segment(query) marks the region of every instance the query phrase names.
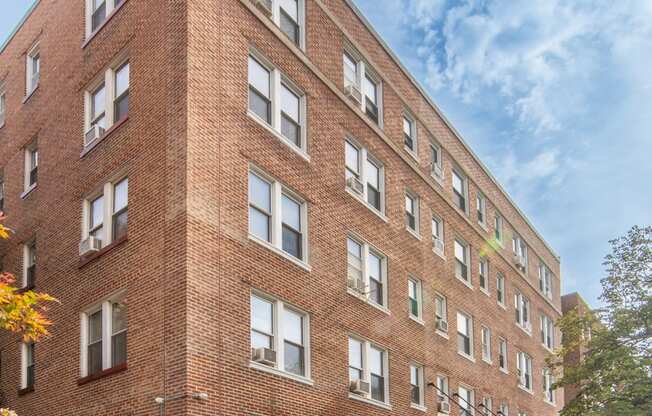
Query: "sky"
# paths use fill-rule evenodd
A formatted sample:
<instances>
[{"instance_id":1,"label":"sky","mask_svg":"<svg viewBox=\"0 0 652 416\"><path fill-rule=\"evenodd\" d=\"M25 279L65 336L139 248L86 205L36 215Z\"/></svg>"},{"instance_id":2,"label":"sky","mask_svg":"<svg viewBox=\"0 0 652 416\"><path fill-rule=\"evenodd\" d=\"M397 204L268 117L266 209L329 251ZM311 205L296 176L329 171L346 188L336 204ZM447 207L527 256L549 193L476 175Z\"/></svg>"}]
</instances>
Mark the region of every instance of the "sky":
<instances>
[{"instance_id":1,"label":"sky","mask_svg":"<svg viewBox=\"0 0 652 416\"><path fill-rule=\"evenodd\" d=\"M561 257L563 293L577 291L593 306L599 306L600 279L604 274L602 262L610 247L608 241L625 233L633 225L652 225L652 162L652 41L652 1L645 0L431 0L353 0L501 183L546 240ZM4 41L33 2L29 0L0 0L0 43Z\"/></svg>"}]
</instances>

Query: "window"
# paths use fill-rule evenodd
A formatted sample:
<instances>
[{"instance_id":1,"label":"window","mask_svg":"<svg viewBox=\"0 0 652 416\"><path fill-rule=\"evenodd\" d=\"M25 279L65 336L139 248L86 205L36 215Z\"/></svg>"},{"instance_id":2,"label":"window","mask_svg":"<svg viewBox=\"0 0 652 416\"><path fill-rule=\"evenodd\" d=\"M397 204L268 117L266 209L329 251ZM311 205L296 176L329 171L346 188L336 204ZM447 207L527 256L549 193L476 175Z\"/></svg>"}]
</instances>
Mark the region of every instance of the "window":
<instances>
[{"instance_id":1,"label":"window","mask_svg":"<svg viewBox=\"0 0 652 416\"><path fill-rule=\"evenodd\" d=\"M507 356L508 358L507 351L507 343L505 339L501 337L500 339L499 337L499 367L502 371L506 372L508 371Z\"/></svg>"},{"instance_id":2,"label":"window","mask_svg":"<svg viewBox=\"0 0 652 416\"><path fill-rule=\"evenodd\" d=\"M503 274L502 273L498 273L497 275L496 284L497 300L498 304L502 305L503 307L505 304L505 278Z\"/></svg>"},{"instance_id":3,"label":"window","mask_svg":"<svg viewBox=\"0 0 652 416\"><path fill-rule=\"evenodd\" d=\"M251 336L252 362L301 377L309 377L309 350L308 346L309 334L309 328L308 315L278 300L260 294L251 294ZM260 356L267 357L267 354L257 355L261 348L272 352L273 359L259 360Z\"/></svg>"},{"instance_id":4,"label":"window","mask_svg":"<svg viewBox=\"0 0 652 416\"><path fill-rule=\"evenodd\" d=\"M440 217L433 215L431 220L432 228L433 250L441 256L444 256L445 247L444 238L444 225L442 220Z\"/></svg>"},{"instance_id":5,"label":"window","mask_svg":"<svg viewBox=\"0 0 652 416\"><path fill-rule=\"evenodd\" d=\"M35 345L32 341L27 343L23 342L21 345L21 389L33 389L35 382Z\"/></svg>"},{"instance_id":6,"label":"window","mask_svg":"<svg viewBox=\"0 0 652 416\"><path fill-rule=\"evenodd\" d=\"M464 355L471 358L473 357L473 325L472 318L464 313L458 312L457 315L458 344L458 351Z\"/></svg>"},{"instance_id":7,"label":"window","mask_svg":"<svg viewBox=\"0 0 652 416\"><path fill-rule=\"evenodd\" d=\"M532 389L532 361L531 357L527 354L519 351L517 354L517 371L519 383L519 386L529 391L533 390Z\"/></svg>"},{"instance_id":8,"label":"window","mask_svg":"<svg viewBox=\"0 0 652 416\"><path fill-rule=\"evenodd\" d=\"M552 299L552 273L548 267L541 261L539 268L539 289L548 299Z\"/></svg>"},{"instance_id":9,"label":"window","mask_svg":"<svg viewBox=\"0 0 652 416\"><path fill-rule=\"evenodd\" d=\"M471 416L475 414L474 411L475 402L473 390L464 386L458 386L458 392L460 411L460 416Z\"/></svg>"},{"instance_id":10,"label":"window","mask_svg":"<svg viewBox=\"0 0 652 416\"><path fill-rule=\"evenodd\" d=\"M466 180L465 176L460 173L454 169L452 173L453 192L454 196L454 201L457 207L461 210L466 213L467 211L467 187Z\"/></svg>"},{"instance_id":11,"label":"window","mask_svg":"<svg viewBox=\"0 0 652 416\"><path fill-rule=\"evenodd\" d=\"M286 77L270 63L261 57L250 54L248 60L249 100L249 113L272 129L281 140L292 148L305 154L307 150L305 124L305 95Z\"/></svg>"},{"instance_id":12,"label":"window","mask_svg":"<svg viewBox=\"0 0 652 416\"><path fill-rule=\"evenodd\" d=\"M88 146L103 137L106 131L119 122L127 119L129 111L130 63L122 54L109 68L105 70L97 80L89 86L85 93L85 126L84 145Z\"/></svg>"},{"instance_id":13,"label":"window","mask_svg":"<svg viewBox=\"0 0 652 416\"><path fill-rule=\"evenodd\" d=\"M514 234L512 243L514 255L515 262L518 269L527 275L528 265L528 253L527 246L524 240L518 235Z\"/></svg>"},{"instance_id":14,"label":"window","mask_svg":"<svg viewBox=\"0 0 652 416\"><path fill-rule=\"evenodd\" d=\"M476 198L476 204L477 218L478 222L481 226L486 227L486 200L483 194L478 191Z\"/></svg>"},{"instance_id":15,"label":"window","mask_svg":"<svg viewBox=\"0 0 652 416\"><path fill-rule=\"evenodd\" d=\"M367 205L379 212L384 213L385 206L384 195L384 169L382 164L368 152L366 148L357 145L354 141L347 139L345 142L345 175L347 187L357 195L363 198Z\"/></svg>"},{"instance_id":16,"label":"window","mask_svg":"<svg viewBox=\"0 0 652 416\"><path fill-rule=\"evenodd\" d=\"M24 195L36 187L37 183L38 171L38 151L37 144L34 142L25 148L24 165Z\"/></svg>"},{"instance_id":17,"label":"window","mask_svg":"<svg viewBox=\"0 0 652 416\"><path fill-rule=\"evenodd\" d=\"M516 322L520 327L529 332L531 331L530 312L530 302L528 298L523 295L519 292L514 293L515 306Z\"/></svg>"},{"instance_id":18,"label":"window","mask_svg":"<svg viewBox=\"0 0 652 416\"><path fill-rule=\"evenodd\" d=\"M408 280L409 311L409 316L421 322L422 316L422 290L421 281L417 279L410 277Z\"/></svg>"},{"instance_id":19,"label":"window","mask_svg":"<svg viewBox=\"0 0 652 416\"><path fill-rule=\"evenodd\" d=\"M485 257L481 257L479 261L479 285L482 291L489 292L489 262Z\"/></svg>"},{"instance_id":20,"label":"window","mask_svg":"<svg viewBox=\"0 0 652 416\"><path fill-rule=\"evenodd\" d=\"M379 252L360 240L353 237L347 237L348 286L349 291L356 295L373 304L383 307L387 307L387 288L386 257Z\"/></svg>"},{"instance_id":21,"label":"window","mask_svg":"<svg viewBox=\"0 0 652 416\"><path fill-rule=\"evenodd\" d=\"M256 240L264 242L286 254L303 262L307 262L307 240L306 236L307 224L307 204L278 182L258 172L249 171L249 232Z\"/></svg>"},{"instance_id":22,"label":"window","mask_svg":"<svg viewBox=\"0 0 652 416\"><path fill-rule=\"evenodd\" d=\"M6 118L6 95L5 88L4 84L0 82L0 127L4 126Z\"/></svg>"},{"instance_id":23,"label":"window","mask_svg":"<svg viewBox=\"0 0 652 416\"><path fill-rule=\"evenodd\" d=\"M406 226L408 230L413 232L418 235L419 233L419 200L417 196L408 192L405 195L405 204Z\"/></svg>"},{"instance_id":24,"label":"window","mask_svg":"<svg viewBox=\"0 0 652 416\"><path fill-rule=\"evenodd\" d=\"M438 375L436 379L437 394L439 403L447 403L449 400L449 384L448 377L442 375Z\"/></svg>"},{"instance_id":25,"label":"window","mask_svg":"<svg viewBox=\"0 0 652 416\"><path fill-rule=\"evenodd\" d=\"M447 308L447 301L446 297L440 294L435 294L435 307L436 327L437 331L444 333L448 333Z\"/></svg>"},{"instance_id":26,"label":"window","mask_svg":"<svg viewBox=\"0 0 652 416\"><path fill-rule=\"evenodd\" d=\"M40 78L40 69L41 63L40 52L40 48L38 44L35 44L29 51L26 56L26 95L28 96L38 87Z\"/></svg>"},{"instance_id":27,"label":"window","mask_svg":"<svg viewBox=\"0 0 652 416\"><path fill-rule=\"evenodd\" d=\"M541 342L547 349L552 350L554 347L554 324L551 318L544 314L541 314L540 317Z\"/></svg>"},{"instance_id":28,"label":"window","mask_svg":"<svg viewBox=\"0 0 652 416\"><path fill-rule=\"evenodd\" d=\"M492 410L492 401L491 397L485 397L487 396L483 397L481 408L482 408L482 413L484 416L488 416L493 415Z\"/></svg>"},{"instance_id":29,"label":"window","mask_svg":"<svg viewBox=\"0 0 652 416\"><path fill-rule=\"evenodd\" d=\"M523 411L519 411L518 414L518 416L528 416L527 413L528 412Z\"/></svg>"},{"instance_id":30,"label":"window","mask_svg":"<svg viewBox=\"0 0 652 416\"><path fill-rule=\"evenodd\" d=\"M353 98L356 103L360 105L361 110L375 123L382 127L382 84L379 78L365 61L355 52L347 50L343 54L343 62L344 84L346 94Z\"/></svg>"},{"instance_id":31,"label":"window","mask_svg":"<svg viewBox=\"0 0 652 416\"><path fill-rule=\"evenodd\" d=\"M425 403L424 396L424 370L423 366L412 364L410 367L410 394L411 404L419 408L423 408Z\"/></svg>"},{"instance_id":32,"label":"window","mask_svg":"<svg viewBox=\"0 0 652 416\"><path fill-rule=\"evenodd\" d=\"M403 118L403 122L404 144L405 148L410 152L416 155L417 151L416 123L415 123L414 119L404 114Z\"/></svg>"},{"instance_id":33,"label":"window","mask_svg":"<svg viewBox=\"0 0 652 416\"><path fill-rule=\"evenodd\" d=\"M1 171L0 174L0 212L3 212L4 210L5 199L4 196L4 178Z\"/></svg>"},{"instance_id":34,"label":"window","mask_svg":"<svg viewBox=\"0 0 652 416\"><path fill-rule=\"evenodd\" d=\"M507 404L501 404L499 407L499 411L498 416L509 416L509 409Z\"/></svg>"},{"instance_id":35,"label":"window","mask_svg":"<svg viewBox=\"0 0 652 416\"><path fill-rule=\"evenodd\" d=\"M111 14L116 11L119 6L125 1L123 0L86 0L86 39L90 38L104 23Z\"/></svg>"},{"instance_id":36,"label":"window","mask_svg":"<svg viewBox=\"0 0 652 416\"><path fill-rule=\"evenodd\" d=\"M370 382L370 394L362 394L365 398L384 403L388 403L389 386L386 379L388 372L388 355L385 350L371 343L353 338L349 338L349 379L350 383L360 380Z\"/></svg>"},{"instance_id":37,"label":"window","mask_svg":"<svg viewBox=\"0 0 652 416\"><path fill-rule=\"evenodd\" d=\"M279 0L272 2L273 6L272 16L274 21L280 28L296 46L303 48L303 43L304 0Z\"/></svg>"},{"instance_id":38,"label":"window","mask_svg":"<svg viewBox=\"0 0 652 416\"><path fill-rule=\"evenodd\" d=\"M99 374L103 371L123 365L127 362L127 306L123 294L117 294L85 310L81 315L81 340L82 344L81 363L81 378Z\"/></svg>"},{"instance_id":39,"label":"window","mask_svg":"<svg viewBox=\"0 0 652 416\"><path fill-rule=\"evenodd\" d=\"M468 245L457 238L454 242L455 266L455 273L457 278L463 280L467 285L471 285L471 279L470 275L468 271L469 253Z\"/></svg>"},{"instance_id":40,"label":"window","mask_svg":"<svg viewBox=\"0 0 652 416\"><path fill-rule=\"evenodd\" d=\"M482 354L482 359L485 361L490 363L492 361L491 342L491 332L489 328L482 326L481 329Z\"/></svg>"},{"instance_id":41,"label":"window","mask_svg":"<svg viewBox=\"0 0 652 416\"><path fill-rule=\"evenodd\" d=\"M553 374L550 369L546 368L543 371L543 387L544 399L549 403L554 404L556 403L555 396L555 392L552 387L555 382L555 378Z\"/></svg>"},{"instance_id":42,"label":"window","mask_svg":"<svg viewBox=\"0 0 652 416\"><path fill-rule=\"evenodd\" d=\"M502 217L498 214L496 212L494 219L494 232L496 241L500 243L501 245L503 242L503 221Z\"/></svg>"},{"instance_id":43,"label":"window","mask_svg":"<svg viewBox=\"0 0 652 416\"><path fill-rule=\"evenodd\" d=\"M96 248L106 247L113 242L122 240L128 235L128 178L124 177L120 177L119 179L106 183L99 191L92 194L84 200L83 207L83 227L82 240L84 241L90 237L95 239Z\"/></svg>"},{"instance_id":44,"label":"window","mask_svg":"<svg viewBox=\"0 0 652 416\"><path fill-rule=\"evenodd\" d=\"M443 175L443 161L441 148L438 144L431 142L430 145L430 163L431 175L439 179L441 179Z\"/></svg>"},{"instance_id":45,"label":"window","mask_svg":"<svg viewBox=\"0 0 652 416\"><path fill-rule=\"evenodd\" d=\"M34 240L24 245L23 250L23 282L22 287L30 289L34 288L36 283L36 261L37 257L36 241Z\"/></svg>"}]
</instances>

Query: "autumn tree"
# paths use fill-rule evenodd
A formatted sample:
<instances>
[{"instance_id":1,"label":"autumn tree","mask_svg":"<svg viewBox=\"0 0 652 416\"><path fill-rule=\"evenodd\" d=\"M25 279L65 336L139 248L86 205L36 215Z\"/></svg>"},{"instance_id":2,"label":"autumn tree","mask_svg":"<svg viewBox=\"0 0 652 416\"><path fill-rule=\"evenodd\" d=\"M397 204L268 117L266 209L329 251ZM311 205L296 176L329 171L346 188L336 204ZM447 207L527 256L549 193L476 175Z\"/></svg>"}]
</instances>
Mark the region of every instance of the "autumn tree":
<instances>
[{"instance_id":1,"label":"autumn tree","mask_svg":"<svg viewBox=\"0 0 652 416\"><path fill-rule=\"evenodd\" d=\"M554 387L575 386L579 394L561 411L561 416L587 416L618 415L637 416L652 415L652 227L643 228L634 226L625 236L611 241L612 252L604 258L606 275L601 281L603 291L600 298L604 306L585 315L573 310L557 322L563 334L563 345L555 354L548 358L548 364L563 374ZM577 365L563 367L565 356L582 351L582 357Z\"/></svg>"}]
</instances>

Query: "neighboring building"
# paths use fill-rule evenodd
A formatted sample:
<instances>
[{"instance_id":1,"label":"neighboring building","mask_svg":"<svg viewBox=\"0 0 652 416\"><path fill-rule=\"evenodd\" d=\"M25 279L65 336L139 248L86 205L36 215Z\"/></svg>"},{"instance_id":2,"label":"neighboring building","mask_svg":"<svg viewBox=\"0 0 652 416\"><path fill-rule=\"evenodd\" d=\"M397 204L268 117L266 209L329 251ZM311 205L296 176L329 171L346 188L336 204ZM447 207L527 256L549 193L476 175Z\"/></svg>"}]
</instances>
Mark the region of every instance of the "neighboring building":
<instances>
[{"instance_id":1,"label":"neighboring building","mask_svg":"<svg viewBox=\"0 0 652 416\"><path fill-rule=\"evenodd\" d=\"M562 296L562 311L564 315L572 311L577 310L577 313L581 316L587 316L587 314L591 314L591 310L589 306L586 302L576 291ZM587 345L580 345L578 348L568 354L564 358L564 367L576 367L582 361L582 357L587 353ZM579 386L564 386L564 405L566 405L576 397L579 390ZM590 339L591 333L589 332L584 335Z\"/></svg>"},{"instance_id":2,"label":"neighboring building","mask_svg":"<svg viewBox=\"0 0 652 416\"><path fill-rule=\"evenodd\" d=\"M3 206L15 235L0 247L6 268L20 277L19 286L51 293L62 302L51 308L52 336L36 344L21 344L16 337L3 334L1 383L5 403L23 415L397 415L445 412L480 414L479 405L511 415L555 415L563 405L563 392L545 392L544 358L561 339L552 324L561 314L559 260L457 133L348 0L139 0L69 1L41 0L0 52L0 172Z\"/></svg>"}]
</instances>

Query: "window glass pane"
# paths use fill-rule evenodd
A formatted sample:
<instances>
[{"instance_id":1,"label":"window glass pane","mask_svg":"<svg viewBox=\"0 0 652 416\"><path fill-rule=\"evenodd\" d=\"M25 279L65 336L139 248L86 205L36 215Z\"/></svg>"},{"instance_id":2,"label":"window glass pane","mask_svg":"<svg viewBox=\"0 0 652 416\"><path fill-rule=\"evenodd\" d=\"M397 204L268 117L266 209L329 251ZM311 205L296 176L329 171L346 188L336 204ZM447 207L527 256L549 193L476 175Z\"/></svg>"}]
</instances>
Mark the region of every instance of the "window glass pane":
<instances>
[{"instance_id":1,"label":"window glass pane","mask_svg":"<svg viewBox=\"0 0 652 416\"><path fill-rule=\"evenodd\" d=\"M381 275L382 273L381 269L382 265L382 261L380 257L371 252L369 253L368 264L369 274L371 278L378 281L382 281Z\"/></svg>"},{"instance_id":2,"label":"window glass pane","mask_svg":"<svg viewBox=\"0 0 652 416\"><path fill-rule=\"evenodd\" d=\"M371 395L372 399L384 402L385 401L384 384L384 378L376 375L372 374L371 379Z\"/></svg>"},{"instance_id":3,"label":"window glass pane","mask_svg":"<svg viewBox=\"0 0 652 416\"><path fill-rule=\"evenodd\" d=\"M377 190L379 190L379 179L380 173L378 167L368 160L367 159L366 166L366 171L367 169L366 175L368 184Z\"/></svg>"},{"instance_id":4,"label":"window glass pane","mask_svg":"<svg viewBox=\"0 0 652 416\"><path fill-rule=\"evenodd\" d=\"M408 213L414 214L414 201L410 196L406 195L405 198L405 208Z\"/></svg>"},{"instance_id":5,"label":"window glass pane","mask_svg":"<svg viewBox=\"0 0 652 416\"><path fill-rule=\"evenodd\" d=\"M287 342L284 345L284 362L285 370L291 373L299 375L304 375L304 348L298 345Z\"/></svg>"},{"instance_id":6,"label":"window glass pane","mask_svg":"<svg viewBox=\"0 0 652 416\"><path fill-rule=\"evenodd\" d=\"M128 179L125 178L115 185L114 192L114 213L119 211L128 206Z\"/></svg>"},{"instance_id":7,"label":"window glass pane","mask_svg":"<svg viewBox=\"0 0 652 416\"><path fill-rule=\"evenodd\" d=\"M296 122L299 123L300 103L300 98L294 93L290 90L284 85L281 85L281 108L284 113L290 117Z\"/></svg>"},{"instance_id":8,"label":"window glass pane","mask_svg":"<svg viewBox=\"0 0 652 416\"><path fill-rule=\"evenodd\" d=\"M302 251L301 234L285 225L283 225L282 230L282 250L290 254L297 258L302 258Z\"/></svg>"},{"instance_id":9,"label":"window glass pane","mask_svg":"<svg viewBox=\"0 0 652 416\"><path fill-rule=\"evenodd\" d=\"M283 223L298 231L301 231L301 205L292 199L286 196L287 195L282 195L282 219Z\"/></svg>"},{"instance_id":10,"label":"window glass pane","mask_svg":"<svg viewBox=\"0 0 652 416\"><path fill-rule=\"evenodd\" d=\"M102 337L102 314L101 310L91 314L88 318L88 323L89 343L93 343L99 341L101 341Z\"/></svg>"},{"instance_id":11,"label":"window glass pane","mask_svg":"<svg viewBox=\"0 0 652 416\"><path fill-rule=\"evenodd\" d=\"M265 348L272 349L271 341L272 342L271 337L257 332L252 330L251 335L251 348Z\"/></svg>"},{"instance_id":12,"label":"window glass pane","mask_svg":"<svg viewBox=\"0 0 652 416\"><path fill-rule=\"evenodd\" d=\"M457 323L458 331L460 333L468 336L469 334L469 325L468 318L462 314L458 313L457 319Z\"/></svg>"},{"instance_id":13,"label":"window glass pane","mask_svg":"<svg viewBox=\"0 0 652 416\"><path fill-rule=\"evenodd\" d=\"M383 351L380 350L374 347L371 347L369 353L369 369L370 373L381 376L384 374L383 369Z\"/></svg>"},{"instance_id":14,"label":"window glass pane","mask_svg":"<svg viewBox=\"0 0 652 416\"><path fill-rule=\"evenodd\" d=\"M303 345L303 316L285 308L283 319L284 335L286 340L299 345Z\"/></svg>"},{"instance_id":15,"label":"window glass pane","mask_svg":"<svg viewBox=\"0 0 652 416\"><path fill-rule=\"evenodd\" d=\"M90 228L92 229L99 225L103 223L104 208L103 207L103 196L100 196L91 202L90 224Z\"/></svg>"},{"instance_id":16,"label":"window glass pane","mask_svg":"<svg viewBox=\"0 0 652 416\"><path fill-rule=\"evenodd\" d=\"M280 7L296 22L298 22L298 4L297 0L279 0Z\"/></svg>"},{"instance_id":17,"label":"window glass pane","mask_svg":"<svg viewBox=\"0 0 652 416\"><path fill-rule=\"evenodd\" d=\"M268 334L273 334L273 303L252 295L251 300L251 324L252 328Z\"/></svg>"},{"instance_id":18,"label":"window glass pane","mask_svg":"<svg viewBox=\"0 0 652 416\"><path fill-rule=\"evenodd\" d=\"M458 193L463 195L463 181L461 177L454 170L453 173L452 179L453 183L453 187Z\"/></svg>"},{"instance_id":19,"label":"window glass pane","mask_svg":"<svg viewBox=\"0 0 652 416\"><path fill-rule=\"evenodd\" d=\"M455 257L460 261L464 263L465 261L465 247L462 245L457 241L455 241L454 244Z\"/></svg>"},{"instance_id":20,"label":"window glass pane","mask_svg":"<svg viewBox=\"0 0 652 416\"><path fill-rule=\"evenodd\" d=\"M362 368L362 343L353 339L349 338L349 366L357 368Z\"/></svg>"},{"instance_id":21,"label":"window glass pane","mask_svg":"<svg viewBox=\"0 0 652 416\"><path fill-rule=\"evenodd\" d=\"M403 121L403 129L406 136L412 137L412 122L406 118L404 118Z\"/></svg>"},{"instance_id":22,"label":"window glass pane","mask_svg":"<svg viewBox=\"0 0 652 416\"><path fill-rule=\"evenodd\" d=\"M258 176L250 172L249 177L249 199L250 203L270 214L271 211L271 184L265 181Z\"/></svg>"},{"instance_id":23,"label":"window glass pane","mask_svg":"<svg viewBox=\"0 0 652 416\"><path fill-rule=\"evenodd\" d=\"M345 159L346 167L351 171L359 175L359 150L347 141L345 143Z\"/></svg>"},{"instance_id":24,"label":"window glass pane","mask_svg":"<svg viewBox=\"0 0 652 416\"><path fill-rule=\"evenodd\" d=\"M103 83L102 86L97 89L92 95L92 118L94 119L99 115L105 112L105 104L106 106L105 98L106 100L105 93L105 88Z\"/></svg>"},{"instance_id":25,"label":"window glass pane","mask_svg":"<svg viewBox=\"0 0 652 416\"><path fill-rule=\"evenodd\" d=\"M377 87L376 83L372 81L369 77L365 77L364 87L364 91L367 98L369 100L374 104L377 104Z\"/></svg>"},{"instance_id":26,"label":"window glass pane","mask_svg":"<svg viewBox=\"0 0 652 416\"><path fill-rule=\"evenodd\" d=\"M248 76L249 82L259 93L263 94L266 98L270 99L270 75L269 71L265 68L253 58L250 55L249 59L248 72Z\"/></svg>"},{"instance_id":27,"label":"window glass pane","mask_svg":"<svg viewBox=\"0 0 652 416\"><path fill-rule=\"evenodd\" d=\"M93 31L97 30L104 21L106 17L106 2L104 1L94 0L93 2L92 25L91 30Z\"/></svg>"},{"instance_id":28,"label":"window glass pane","mask_svg":"<svg viewBox=\"0 0 652 416\"><path fill-rule=\"evenodd\" d=\"M353 84L357 84L357 63L346 53L344 53L343 56L344 71L345 83L346 85Z\"/></svg>"},{"instance_id":29,"label":"window glass pane","mask_svg":"<svg viewBox=\"0 0 652 416\"><path fill-rule=\"evenodd\" d=\"M129 63L127 62L121 67L116 71L115 77L115 96L117 97L121 95L129 89L130 74L129 73Z\"/></svg>"},{"instance_id":30,"label":"window glass pane","mask_svg":"<svg viewBox=\"0 0 652 416\"><path fill-rule=\"evenodd\" d=\"M358 264L361 260L362 256L362 248L360 244L353 240L349 238L347 240L347 250L349 254L349 258L352 259L351 258L355 259Z\"/></svg>"},{"instance_id":31,"label":"window glass pane","mask_svg":"<svg viewBox=\"0 0 652 416\"><path fill-rule=\"evenodd\" d=\"M112 366L116 366L125 363L127 359L127 332L123 332L113 336L112 339L112 346L111 353L112 351L111 364Z\"/></svg>"},{"instance_id":32,"label":"window glass pane","mask_svg":"<svg viewBox=\"0 0 652 416\"><path fill-rule=\"evenodd\" d=\"M112 330L114 334L123 330L127 329L127 309L125 304L121 303L113 303L112 308Z\"/></svg>"}]
</instances>

